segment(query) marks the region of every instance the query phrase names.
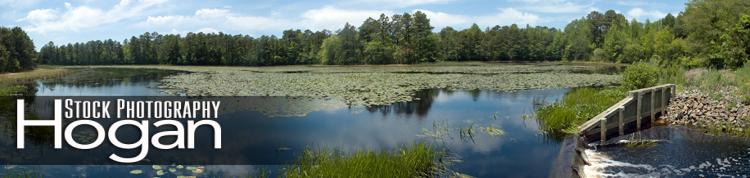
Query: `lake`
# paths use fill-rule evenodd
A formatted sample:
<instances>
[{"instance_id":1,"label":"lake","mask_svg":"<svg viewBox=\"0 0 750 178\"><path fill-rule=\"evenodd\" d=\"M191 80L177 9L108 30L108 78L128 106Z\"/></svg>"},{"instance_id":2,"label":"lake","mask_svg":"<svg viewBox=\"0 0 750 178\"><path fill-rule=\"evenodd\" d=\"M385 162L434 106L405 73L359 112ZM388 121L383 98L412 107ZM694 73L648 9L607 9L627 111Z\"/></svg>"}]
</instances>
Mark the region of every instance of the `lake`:
<instances>
[{"instance_id":1,"label":"lake","mask_svg":"<svg viewBox=\"0 0 750 178\"><path fill-rule=\"evenodd\" d=\"M258 111L251 110L234 112L232 117L247 118L236 120L225 126L225 133L238 133L256 142L253 146L253 152L279 162L292 162L307 148L329 148L345 152L360 150L388 150L419 142L428 142L446 149L450 154L450 174L462 174L479 177L549 177L552 170L561 166L556 163L563 141L563 137L546 134L539 129L539 123L533 115L536 108L546 103L550 103L563 97L571 89L565 88L513 91L427 89L415 93L417 100L381 106L365 107L358 106L331 108L294 116L270 116ZM612 176L684 176L743 175L748 174L747 166L750 160L750 141L739 139L717 139L692 130L674 127L651 129L634 136L620 138L626 140L649 139L664 140L653 145L632 147L622 146L586 150L593 164L586 168L589 175ZM31 84L37 90L31 91L37 96L163 96L159 81L164 77L178 73L171 71L123 69L111 70L90 71L54 80L39 80ZM179 175L194 175L200 177L254 175L264 171L276 176L285 165L220 165L198 166L166 165L160 166L136 165L36 165L32 166L4 166L4 174L29 174L50 177L154 177L175 177ZM294 102L279 106L296 106Z\"/></svg>"}]
</instances>

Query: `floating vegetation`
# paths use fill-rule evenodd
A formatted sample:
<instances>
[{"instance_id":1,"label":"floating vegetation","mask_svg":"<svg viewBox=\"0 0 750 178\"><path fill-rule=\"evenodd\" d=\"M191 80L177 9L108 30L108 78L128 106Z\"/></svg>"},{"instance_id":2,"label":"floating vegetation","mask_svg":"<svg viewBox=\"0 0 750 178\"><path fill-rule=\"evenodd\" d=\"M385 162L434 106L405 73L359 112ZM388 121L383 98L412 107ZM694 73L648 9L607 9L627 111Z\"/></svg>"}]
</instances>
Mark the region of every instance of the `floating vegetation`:
<instances>
[{"instance_id":1,"label":"floating vegetation","mask_svg":"<svg viewBox=\"0 0 750 178\"><path fill-rule=\"evenodd\" d=\"M485 133L491 136L500 136L504 135L504 131L499 128L492 126L488 126L484 127L481 127L481 130Z\"/></svg>"},{"instance_id":2,"label":"floating vegetation","mask_svg":"<svg viewBox=\"0 0 750 178\"><path fill-rule=\"evenodd\" d=\"M188 71L192 72L165 77L161 86L165 92L175 94L185 94L193 96L281 96L323 99L333 99L346 105L363 106L385 105L393 103L414 100L413 94L419 90L435 88L460 89L474 90L479 89L501 91L546 88L592 86L603 86L617 83L620 77L616 75L577 72L588 69L594 71L601 66L544 64L530 65L483 63L450 63L441 64L366 66L288 66L266 67L227 67L205 66L110 66L115 67L146 68Z\"/></svg>"},{"instance_id":3,"label":"floating vegetation","mask_svg":"<svg viewBox=\"0 0 750 178\"><path fill-rule=\"evenodd\" d=\"M432 138L436 140L442 140L446 138L450 138L449 129L448 125L446 122L442 121L436 121L438 122L433 122L432 129L423 128L419 136L423 136Z\"/></svg>"},{"instance_id":4,"label":"floating vegetation","mask_svg":"<svg viewBox=\"0 0 750 178\"><path fill-rule=\"evenodd\" d=\"M618 81L619 76L615 75L590 73L579 73L583 70L597 71L602 66L580 65L559 65L554 63L529 65L482 63L440 63L442 64L367 66L288 66L266 67L226 67L204 66L97 66L80 70L67 78L90 78L92 74L104 72L103 76L129 75L128 70L131 74L133 69L101 70L101 68L136 68L146 74L165 76L160 87L167 94L199 96L283 96L292 101L277 102L288 105L279 105L268 101L248 109L258 111L268 116L275 117L303 116L310 112L331 109L343 108L349 106L364 106L387 105L392 103L416 100L414 96L417 91L430 88L504 90L517 90L539 88L612 85ZM166 72L156 72L152 69L164 69ZM181 73L176 71L191 71Z\"/></svg>"},{"instance_id":5,"label":"floating vegetation","mask_svg":"<svg viewBox=\"0 0 750 178\"><path fill-rule=\"evenodd\" d=\"M138 175L143 173L143 170L139 169L134 169L136 170L132 170L128 173L135 175Z\"/></svg>"}]
</instances>

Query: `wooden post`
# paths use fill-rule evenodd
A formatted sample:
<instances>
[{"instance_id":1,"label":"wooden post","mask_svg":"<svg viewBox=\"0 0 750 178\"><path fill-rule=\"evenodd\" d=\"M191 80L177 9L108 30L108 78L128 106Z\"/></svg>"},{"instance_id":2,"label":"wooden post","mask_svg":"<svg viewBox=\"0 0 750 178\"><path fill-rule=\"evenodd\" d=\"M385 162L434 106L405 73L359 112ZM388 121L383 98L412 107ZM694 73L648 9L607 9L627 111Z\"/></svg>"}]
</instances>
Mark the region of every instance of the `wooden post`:
<instances>
[{"instance_id":1,"label":"wooden post","mask_svg":"<svg viewBox=\"0 0 750 178\"><path fill-rule=\"evenodd\" d=\"M636 107L636 122L637 126L636 127L638 131L641 129L641 121L642 115L641 117L642 103L642 96L640 92L637 92L636 95L637 104Z\"/></svg>"},{"instance_id":2,"label":"wooden post","mask_svg":"<svg viewBox=\"0 0 750 178\"><path fill-rule=\"evenodd\" d=\"M619 135L622 136L624 135L624 107L622 106L621 105L618 109L619 120L618 124L619 128Z\"/></svg>"},{"instance_id":3,"label":"wooden post","mask_svg":"<svg viewBox=\"0 0 750 178\"><path fill-rule=\"evenodd\" d=\"M661 109L660 109L662 117L664 114L665 116L665 111L667 110L666 101L667 98L666 95L668 87L665 87L661 89Z\"/></svg>"},{"instance_id":4,"label":"wooden post","mask_svg":"<svg viewBox=\"0 0 750 178\"><path fill-rule=\"evenodd\" d=\"M607 129L606 126L607 118L605 117L601 119L600 124L600 140L601 144L604 144L606 140L606 133Z\"/></svg>"},{"instance_id":5,"label":"wooden post","mask_svg":"<svg viewBox=\"0 0 750 178\"><path fill-rule=\"evenodd\" d=\"M656 90L654 89L653 88L650 92L650 116L651 126L653 127L655 123L655 106L654 106L656 102L655 103L655 98Z\"/></svg>"}]
</instances>

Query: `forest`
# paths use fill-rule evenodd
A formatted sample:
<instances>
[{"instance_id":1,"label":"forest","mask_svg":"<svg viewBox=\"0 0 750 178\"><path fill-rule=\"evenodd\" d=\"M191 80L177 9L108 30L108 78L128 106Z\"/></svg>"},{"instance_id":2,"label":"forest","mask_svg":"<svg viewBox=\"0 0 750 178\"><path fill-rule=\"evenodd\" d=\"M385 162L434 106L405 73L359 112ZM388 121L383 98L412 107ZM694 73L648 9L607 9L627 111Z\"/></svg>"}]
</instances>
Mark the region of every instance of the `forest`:
<instances>
[{"instance_id":1,"label":"forest","mask_svg":"<svg viewBox=\"0 0 750 178\"><path fill-rule=\"evenodd\" d=\"M0 73L9 72L15 72L33 69L36 64L36 52L32 41L26 33L20 27L10 28L0 27Z\"/></svg>"},{"instance_id":2,"label":"forest","mask_svg":"<svg viewBox=\"0 0 750 178\"><path fill-rule=\"evenodd\" d=\"M750 17L746 10L750 8L750 1L738 0L696 0L688 2L685 10L676 16L669 14L659 20L640 22L634 19L630 20L611 9L603 13L594 11L583 17L572 21L562 29L538 26L496 26L483 28L475 24L463 30L446 27L436 32L430 24L430 20L423 12L406 13L389 16L382 14L376 18L368 18L357 27L350 24L335 32L292 29L283 31L280 37L269 35L256 37L218 33L160 34L151 31L120 42L112 39L60 45L50 42L42 47L37 56L32 43L23 31L17 27L12 29L2 28L0 36L3 40L0 51L2 70L10 72L32 68L37 61L42 64L72 65L140 64L211 65L266 66L270 65L325 64L345 65L356 64L407 64L442 61L564 61L580 60L625 63L648 61L664 65L679 65L690 68L707 66L719 68L734 68L742 66L750 55Z\"/></svg>"}]
</instances>

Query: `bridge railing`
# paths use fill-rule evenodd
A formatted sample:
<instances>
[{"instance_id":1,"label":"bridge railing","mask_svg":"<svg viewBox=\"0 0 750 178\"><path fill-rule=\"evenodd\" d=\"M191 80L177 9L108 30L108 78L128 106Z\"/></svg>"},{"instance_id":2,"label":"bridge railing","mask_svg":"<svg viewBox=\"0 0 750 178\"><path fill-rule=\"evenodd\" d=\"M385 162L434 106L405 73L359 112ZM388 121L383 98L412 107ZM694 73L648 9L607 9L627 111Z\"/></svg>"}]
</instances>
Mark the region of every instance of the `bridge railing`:
<instances>
[{"instance_id":1,"label":"bridge railing","mask_svg":"<svg viewBox=\"0 0 750 178\"><path fill-rule=\"evenodd\" d=\"M629 91L628 96L578 127L578 134L587 142L599 141L603 142L615 136L620 136L640 130L646 126L650 127L653 126L659 116L665 113L670 100L675 94L676 88L674 84L667 84L657 86Z\"/></svg>"}]
</instances>

